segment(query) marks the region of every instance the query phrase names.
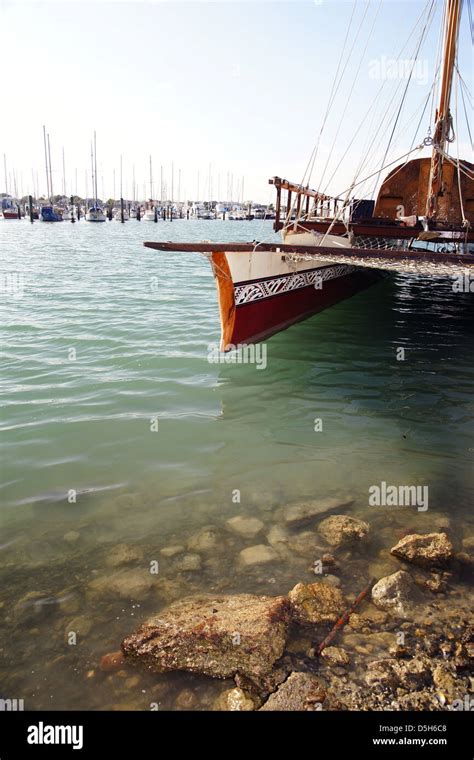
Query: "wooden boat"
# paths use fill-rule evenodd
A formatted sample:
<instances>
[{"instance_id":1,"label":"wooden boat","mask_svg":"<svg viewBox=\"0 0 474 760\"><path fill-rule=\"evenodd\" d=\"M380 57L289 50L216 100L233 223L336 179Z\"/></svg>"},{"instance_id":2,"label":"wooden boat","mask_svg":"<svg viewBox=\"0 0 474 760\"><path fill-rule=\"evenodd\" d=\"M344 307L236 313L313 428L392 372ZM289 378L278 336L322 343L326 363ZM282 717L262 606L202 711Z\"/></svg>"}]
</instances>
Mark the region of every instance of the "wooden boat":
<instances>
[{"instance_id":1,"label":"wooden boat","mask_svg":"<svg viewBox=\"0 0 474 760\"><path fill-rule=\"evenodd\" d=\"M146 242L145 246L166 251L197 251L208 256L216 279L221 319L221 351L229 350L237 346L260 341L360 291L379 280L386 271L423 264L429 274L448 273L451 266L471 268L474 262L472 253L474 212L474 166L470 162L453 159L447 151L452 138L453 117L450 110L451 91L456 59L461 11L461 0L445 0L443 39L443 55L440 68L439 102L433 134L397 162L391 162L392 167L382 183L375 201L357 200L352 193L361 182L354 182L347 192L333 196L275 176L268 181L275 186L277 196L274 229L281 232L282 245L253 243L166 243ZM428 146L432 157L408 158ZM380 166L379 173L390 168L388 164Z\"/></svg>"}]
</instances>

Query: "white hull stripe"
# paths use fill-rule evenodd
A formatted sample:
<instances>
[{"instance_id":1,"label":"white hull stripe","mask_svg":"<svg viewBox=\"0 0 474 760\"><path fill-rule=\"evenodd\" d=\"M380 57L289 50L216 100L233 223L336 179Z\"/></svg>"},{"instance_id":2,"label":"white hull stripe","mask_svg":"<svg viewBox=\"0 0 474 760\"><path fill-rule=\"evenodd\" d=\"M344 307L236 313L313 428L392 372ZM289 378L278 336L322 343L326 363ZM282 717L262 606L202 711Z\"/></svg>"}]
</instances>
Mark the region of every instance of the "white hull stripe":
<instances>
[{"instance_id":1,"label":"white hull stripe","mask_svg":"<svg viewBox=\"0 0 474 760\"><path fill-rule=\"evenodd\" d=\"M267 298L310 286L314 287L318 283L337 278L350 274L360 268L347 265L337 265L332 267L317 268L308 271L292 273L256 282L242 283L235 286L234 293L236 306L255 301Z\"/></svg>"}]
</instances>

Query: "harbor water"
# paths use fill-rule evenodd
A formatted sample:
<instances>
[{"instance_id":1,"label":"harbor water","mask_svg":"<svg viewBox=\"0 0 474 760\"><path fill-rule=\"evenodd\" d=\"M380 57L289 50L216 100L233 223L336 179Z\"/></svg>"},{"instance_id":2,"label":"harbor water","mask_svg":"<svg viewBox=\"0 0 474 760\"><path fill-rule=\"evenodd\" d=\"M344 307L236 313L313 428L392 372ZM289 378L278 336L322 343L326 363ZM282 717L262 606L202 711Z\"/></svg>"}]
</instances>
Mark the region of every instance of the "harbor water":
<instances>
[{"instance_id":1,"label":"harbor water","mask_svg":"<svg viewBox=\"0 0 474 760\"><path fill-rule=\"evenodd\" d=\"M265 342L256 362L247 362L243 353L215 358L220 335L215 285L207 258L194 253L163 253L143 247L143 240L278 240L269 222L198 221L49 224L13 220L0 222L2 372L0 546L0 695L24 697L26 709L149 709L152 702L174 709L208 709L224 686L207 678L183 673L162 676L125 670L117 675L99 670L102 655L119 649L122 638L171 600L197 592L284 594L298 582L312 582L310 556L303 550L276 562L242 569L237 558L245 546L265 544L283 506L295 502L350 494L354 501L348 513L368 521L374 538L363 556L349 556L340 580L345 594L358 593L367 579L390 571L394 564L387 551L410 528L425 533L447 525L456 547L474 529L470 509L474 494L474 300L470 292L453 292L453 281L397 274ZM427 509L369 505L369 488L382 484L428 487ZM237 515L258 517L265 526L258 538L248 539L229 530L225 521ZM198 546L204 527L219 537L214 547Z\"/></svg>"}]
</instances>

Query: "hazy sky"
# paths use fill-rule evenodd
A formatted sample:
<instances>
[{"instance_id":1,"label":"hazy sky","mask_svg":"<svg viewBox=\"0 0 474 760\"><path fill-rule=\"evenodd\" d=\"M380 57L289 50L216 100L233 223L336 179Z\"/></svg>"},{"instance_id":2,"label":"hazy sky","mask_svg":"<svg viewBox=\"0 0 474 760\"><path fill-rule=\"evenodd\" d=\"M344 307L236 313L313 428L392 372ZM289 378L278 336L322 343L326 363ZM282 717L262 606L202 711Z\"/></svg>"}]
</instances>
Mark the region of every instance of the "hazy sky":
<instances>
[{"instance_id":1,"label":"hazy sky","mask_svg":"<svg viewBox=\"0 0 474 760\"><path fill-rule=\"evenodd\" d=\"M160 165L169 187L173 162L175 199L181 170L180 197L196 198L198 170L200 174L200 196L209 198L208 176L211 163L212 197L227 197L228 179L233 174L233 196L242 195L241 182L245 176L244 198L268 202L275 197L267 178L276 174L300 182L323 118L351 16L347 51L359 32L324 134L311 184L317 185L336 135L331 167L344 160L327 190L338 194L350 184L364 146L371 145L375 159L383 155L389 135L388 127L382 128L380 144L371 137L387 107L395 110L407 79L403 67L394 71L391 59L398 55L427 2L415 0L322 0L213 2L147 1L0 0L0 48L2 52L3 78L1 94L0 151L6 154L11 187L14 169L19 191L31 192L37 172L40 193L46 192L42 124L51 135L54 192L62 191L62 148L65 152L67 193L77 191L85 195L85 171L90 192L90 140L97 130L99 195L113 196L113 168L116 172L115 193L119 195L119 164L123 154L124 190L131 198L133 164L140 198L149 175L148 158L152 154L156 198L160 193ZM400 119L401 129L389 157L395 158L409 149L433 78L441 17L440 2ZM469 26L466 7L462 17L460 63L466 83L472 88ZM382 98L359 133L357 128L383 82ZM464 157L472 161L463 115L459 146ZM417 39L414 34L402 58L412 59ZM429 122L430 102L416 144L425 136ZM5 190L2 154L0 189ZM332 170L324 172L323 187L330 178ZM356 134L352 149L344 156L345 149ZM458 112L464 112L459 95Z\"/></svg>"}]
</instances>

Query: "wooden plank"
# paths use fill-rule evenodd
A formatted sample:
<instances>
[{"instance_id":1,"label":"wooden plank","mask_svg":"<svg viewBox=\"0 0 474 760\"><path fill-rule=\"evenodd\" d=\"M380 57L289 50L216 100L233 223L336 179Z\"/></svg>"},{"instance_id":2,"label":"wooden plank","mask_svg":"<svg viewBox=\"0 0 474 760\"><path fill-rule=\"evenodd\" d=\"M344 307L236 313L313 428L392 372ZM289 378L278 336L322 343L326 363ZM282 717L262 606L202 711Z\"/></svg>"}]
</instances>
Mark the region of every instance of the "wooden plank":
<instances>
[{"instance_id":1,"label":"wooden plank","mask_svg":"<svg viewBox=\"0 0 474 760\"><path fill-rule=\"evenodd\" d=\"M348 224L349 229L357 236L364 236L381 238L400 239L416 238L423 230L422 226L412 227L408 227L395 225L363 223L361 224ZM310 230L315 230L324 234L332 224L331 220L327 221L320 221L306 220L299 225L295 225L289 224L288 229L297 232L304 232ZM461 241L474 242L474 231L467 232L462 228L456 228L452 230L445 230L432 228L431 231L457 235L451 239ZM331 227L330 234L339 235L344 235L347 230L346 225L338 222ZM278 227L274 225L276 232L286 226L281 222ZM448 240L451 238L444 238L440 240Z\"/></svg>"},{"instance_id":2,"label":"wooden plank","mask_svg":"<svg viewBox=\"0 0 474 760\"><path fill-rule=\"evenodd\" d=\"M273 184L275 187L297 193L306 196L323 200L330 200L332 197L306 187L275 176L275 177L269 179L269 184Z\"/></svg>"},{"instance_id":3,"label":"wooden plank","mask_svg":"<svg viewBox=\"0 0 474 760\"><path fill-rule=\"evenodd\" d=\"M349 261L357 265L357 259L377 259L415 261L422 261L435 263L452 263L460 266L464 265L469 266L474 266L474 254L438 253L426 251L382 249L344 248L324 246L319 247L263 243L222 242L218 243L200 243L157 242L152 241L143 243L147 247L161 251L188 252L204 252L208 253L237 252L247 253L253 251L260 251L273 252L277 254L292 253L305 255L310 254L316 258L327 256Z\"/></svg>"}]
</instances>

